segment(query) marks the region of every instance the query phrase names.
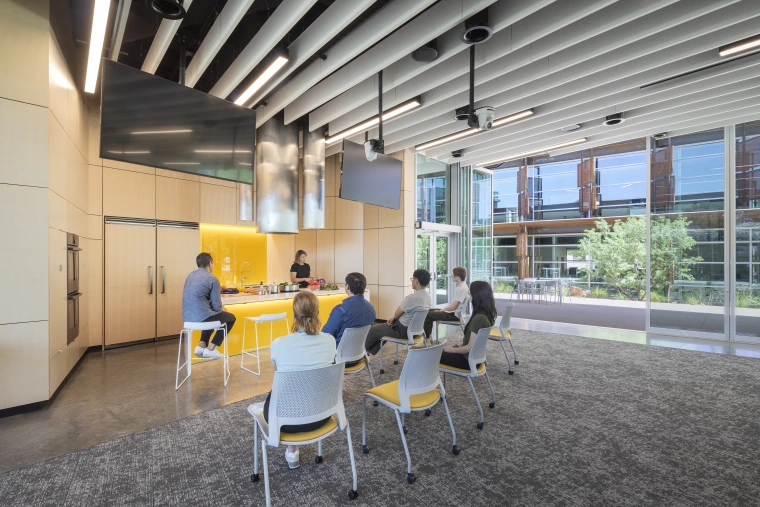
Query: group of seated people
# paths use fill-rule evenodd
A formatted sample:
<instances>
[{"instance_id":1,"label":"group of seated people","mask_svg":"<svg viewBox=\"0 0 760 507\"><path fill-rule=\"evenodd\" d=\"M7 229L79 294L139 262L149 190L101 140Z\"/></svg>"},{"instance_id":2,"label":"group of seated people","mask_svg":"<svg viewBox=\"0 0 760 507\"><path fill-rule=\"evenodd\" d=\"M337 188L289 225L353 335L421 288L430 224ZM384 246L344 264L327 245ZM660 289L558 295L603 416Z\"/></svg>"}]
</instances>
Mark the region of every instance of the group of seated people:
<instances>
[{"instance_id":1,"label":"group of seated people","mask_svg":"<svg viewBox=\"0 0 760 507\"><path fill-rule=\"evenodd\" d=\"M310 291L300 291L293 300L293 321L290 334L273 340L270 349L270 357L276 371L293 371L328 366L335 362L337 348L346 329L371 325L365 344L367 352L373 355L379 353L383 336L407 339L407 329L415 312L428 311L424 326L426 336L430 337L435 321L460 321L465 299L469 296L472 306L472 314L465 327L463 343L445 346L440 363L457 368L469 369L468 356L472 342L480 329L494 326L496 311L492 288L487 282L477 281L467 286L465 269L457 266L452 273L456 288L452 302L443 308L431 310L431 298L427 288L431 279L430 273L423 269L414 270L411 280L413 292L404 298L392 317L384 323L375 324L376 312L371 303L364 298L366 279L362 273L352 272L345 277L345 290L348 296L332 310L325 325L321 325L318 298ZM201 253L197 260L199 269L187 278L183 300L183 316L185 320L206 321L218 320L226 323L228 332L236 319L221 306L218 280L212 275L213 261L209 254ZM209 345L210 332L204 332L195 353L198 357L213 358L220 354L214 349L222 344L223 336L219 331ZM281 431L289 433L314 431L324 424L325 420L303 425L282 427ZM300 467L299 450L297 446L289 446L286 450L286 459L290 468ZM257 405L268 422L271 391L265 401Z\"/></svg>"}]
</instances>

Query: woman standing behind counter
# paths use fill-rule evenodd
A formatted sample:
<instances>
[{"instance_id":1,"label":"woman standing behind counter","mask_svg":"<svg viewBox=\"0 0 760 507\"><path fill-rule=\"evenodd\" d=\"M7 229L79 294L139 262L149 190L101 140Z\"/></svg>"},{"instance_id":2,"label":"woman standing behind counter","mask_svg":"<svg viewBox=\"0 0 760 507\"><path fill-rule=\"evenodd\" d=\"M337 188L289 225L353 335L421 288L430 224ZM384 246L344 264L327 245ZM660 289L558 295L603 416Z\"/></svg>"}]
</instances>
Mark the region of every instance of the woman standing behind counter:
<instances>
[{"instance_id":1,"label":"woman standing behind counter","mask_svg":"<svg viewBox=\"0 0 760 507\"><path fill-rule=\"evenodd\" d=\"M310 266L306 262L307 253L303 250L298 250L295 256L295 260L290 269L290 273L291 283L299 283L300 288L307 288L311 273L310 272Z\"/></svg>"}]
</instances>

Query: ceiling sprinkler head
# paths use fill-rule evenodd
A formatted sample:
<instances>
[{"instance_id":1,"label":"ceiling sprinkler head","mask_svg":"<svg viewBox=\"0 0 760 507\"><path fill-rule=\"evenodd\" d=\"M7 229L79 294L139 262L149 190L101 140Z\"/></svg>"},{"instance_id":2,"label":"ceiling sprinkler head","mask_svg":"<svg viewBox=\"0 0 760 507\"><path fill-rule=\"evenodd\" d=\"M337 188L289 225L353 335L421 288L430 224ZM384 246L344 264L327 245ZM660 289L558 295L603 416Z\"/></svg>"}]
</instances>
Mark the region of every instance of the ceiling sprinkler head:
<instances>
[{"instance_id":1,"label":"ceiling sprinkler head","mask_svg":"<svg viewBox=\"0 0 760 507\"><path fill-rule=\"evenodd\" d=\"M616 113L611 115L606 116L605 121L601 124L604 126L613 126L621 124L625 121L622 113Z\"/></svg>"},{"instance_id":2,"label":"ceiling sprinkler head","mask_svg":"<svg viewBox=\"0 0 760 507\"><path fill-rule=\"evenodd\" d=\"M461 158L463 155L463 150L455 150L451 152L451 157L454 158Z\"/></svg>"},{"instance_id":3,"label":"ceiling sprinkler head","mask_svg":"<svg viewBox=\"0 0 760 507\"><path fill-rule=\"evenodd\" d=\"M472 16L465 21L465 30L461 36L461 40L467 44L479 44L484 42L491 38L493 31L488 25L488 12L486 8L478 13Z\"/></svg>"},{"instance_id":4,"label":"ceiling sprinkler head","mask_svg":"<svg viewBox=\"0 0 760 507\"><path fill-rule=\"evenodd\" d=\"M152 9L155 13L163 18L171 20L178 20L184 18L186 14L186 10L183 6L183 0L152 0L151 5Z\"/></svg>"},{"instance_id":5,"label":"ceiling sprinkler head","mask_svg":"<svg viewBox=\"0 0 760 507\"><path fill-rule=\"evenodd\" d=\"M570 132L575 131L581 128L581 124L571 124L573 125L568 125L561 128L560 130L564 132Z\"/></svg>"},{"instance_id":6,"label":"ceiling sprinkler head","mask_svg":"<svg viewBox=\"0 0 760 507\"><path fill-rule=\"evenodd\" d=\"M428 63L433 61L438 58L437 40L433 39L432 41L421 47L413 51L411 55L413 60L423 63Z\"/></svg>"}]
</instances>

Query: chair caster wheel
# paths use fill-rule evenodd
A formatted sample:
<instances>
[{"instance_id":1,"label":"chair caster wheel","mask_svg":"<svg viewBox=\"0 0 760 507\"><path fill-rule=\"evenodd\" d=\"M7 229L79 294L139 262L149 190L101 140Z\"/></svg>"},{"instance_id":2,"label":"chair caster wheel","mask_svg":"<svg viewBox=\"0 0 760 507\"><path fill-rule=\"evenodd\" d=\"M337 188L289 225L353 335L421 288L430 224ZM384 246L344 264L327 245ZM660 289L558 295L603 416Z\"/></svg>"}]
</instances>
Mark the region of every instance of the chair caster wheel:
<instances>
[{"instance_id":1,"label":"chair caster wheel","mask_svg":"<svg viewBox=\"0 0 760 507\"><path fill-rule=\"evenodd\" d=\"M369 446L365 445L362 445L362 454L367 455L370 453L370 449Z\"/></svg>"},{"instance_id":2,"label":"chair caster wheel","mask_svg":"<svg viewBox=\"0 0 760 507\"><path fill-rule=\"evenodd\" d=\"M424 414L427 417L429 417L431 414L432 413L430 409L427 409Z\"/></svg>"},{"instance_id":3,"label":"chair caster wheel","mask_svg":"<svg viewBox=\"0 0 760 507\"><path fill-rule=\"evenodd\" d=\"M321 456L316 456L315 459L315 463L318 464L324 463L323 462L323 457Z\"/></svg>"},{"instance_id":4,"label":"chair caster wheel","mask_svg":"<svg viewBox=\"0 0 760 507\"><path fill-rule=\"evenodd\" d=\"M398 360L394 360L393 364L396 365L398 365Z\"/></svg>"},{"instance_id":5,"label":"chair caster wheel","mask_svg":"<svg viewBox=\"0 0 760 507\"><path fill-rule=\"evenodd\" d=\"M348 496L349 500L355 500L358 496L358 492L355 490L351 490L348 492Z\"/></svg>"},{"instance_id":6,"label":"chair caster wheel","mask_svg":"<svg viewBox=\"0 0 760 507\"><path fill-rule=\"evenodd\" d=\"M403 430L404 434L408 434L408 429L405 425L403 428Z\"/></svg>"},{"instance_id":7,"label":"chair caster wheel","mask_svg":"<svg viewBox=\"0 0 760 507\"><path fill-rule=\"evenodd\" d=\"M460 451L460 448L458 446L454 445L452 449L452 453L455 455L459 455Z\"/></svg>"},{"instance_id":8,"label":"chair caster wheel","mask_svg":"<svg viewBox=\"0 0 760 507\"><path fill-rule=\"evenodd\" d=\"M516 359L514 362L515 365L518 365L519 363L518 359L517 361Z\"/></svg>"},{"instance_id":9,"label":"chair caster wheel","mask_svg":"<svg viewBox=\"0 0 760 507\"><path fill-rule=\"evenodd\" d=\"M509 375L513 375L514 373L514 371L513 370L509 370L508 373Z\"/></svg>"},{"instance_id":10,"label":"chair caster wheel","mask_svg":"<svg viewBox=\"0 0 760 507\"><path fill-rule=\"evenodd\" d=\"M253 482L254 483L259 481L260 479L260 474L256 473L255 473L251 475L251 482Z\"/></svg>"},{"instance_id":11,"label":"chair caster wheel","mask_svg":"<svg viewBox=\"0 0 760 507\"><path fill-rule=\"evenodd\" d=\"M492 409L495 407L495 403L494 402L490 402L489 404L489 408Z\"/></svg>"},{"instance_id":12,"label":"chair caster wheel","mask_svg":"<svg viewBox=\"0 0 760 507\"><path fill-rule=\"evenodd\" d=\"M480 430L484 429L483 428L484 424L483 422L479 422L477 425L477 428Z\"/></svg>"},{"instance_id":13,"label":"chair caster wheel","mask_svg":"<svg viewBox=\"0 0 760 507\"><path fill-rule=\"evenodd\" d=\"M408 484L413 484L416 480L416 478L414 474L413 473L409 473L407 476L407 480Z\"/></svg>"},{"instance_id":14,"label":"chair caster wheel","mask_svg":"<svg viewBox=\"0 0 760 507\"><path fill-rule=\"evenodd\" d=\"M385 372L385 370L384 369L380 369L380 374L384 374Z\"/></svg>"},{"instance_id":15,"label":"chair caster wheel","mask_svg":"<svg viewBox=\"0 0 760 507\"><path fill-rule=\"evenodd\" d=\"M379 406L379 405L378 401L374 401L373 404L374 407Z\"/></svg>"}]
</instances>

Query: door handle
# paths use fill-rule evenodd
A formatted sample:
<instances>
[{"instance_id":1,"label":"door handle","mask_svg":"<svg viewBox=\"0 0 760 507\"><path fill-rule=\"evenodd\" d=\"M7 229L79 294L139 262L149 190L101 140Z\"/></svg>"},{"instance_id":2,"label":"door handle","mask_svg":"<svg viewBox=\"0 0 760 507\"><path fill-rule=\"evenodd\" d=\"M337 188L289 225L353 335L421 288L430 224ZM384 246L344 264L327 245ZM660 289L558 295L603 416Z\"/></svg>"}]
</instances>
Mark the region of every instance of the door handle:
<instances>
[{"instance_id":1,"label":"door handle","mask_svg":"<svg viewBox=\"0 0 760 507\"><path fill-rule=\"evenodd\" d=\"M149 294L153 294L153 267L151 266L149 266Z\"/></svg>"},{"instance_id":2,"label":"door handle","mask_svg":"<svg viewBox=\"0 0 760 507\"><path fill-rule=\"evenodd\" d=\"M162 280L162 288L161 292L162 294L165 293L165 266L161 266Z\"/></svg>"}]
</instances>

